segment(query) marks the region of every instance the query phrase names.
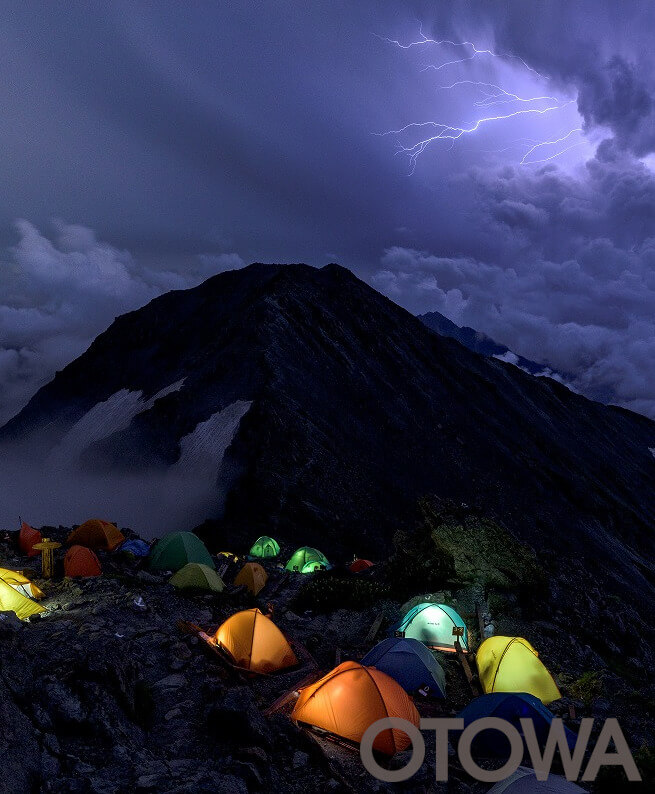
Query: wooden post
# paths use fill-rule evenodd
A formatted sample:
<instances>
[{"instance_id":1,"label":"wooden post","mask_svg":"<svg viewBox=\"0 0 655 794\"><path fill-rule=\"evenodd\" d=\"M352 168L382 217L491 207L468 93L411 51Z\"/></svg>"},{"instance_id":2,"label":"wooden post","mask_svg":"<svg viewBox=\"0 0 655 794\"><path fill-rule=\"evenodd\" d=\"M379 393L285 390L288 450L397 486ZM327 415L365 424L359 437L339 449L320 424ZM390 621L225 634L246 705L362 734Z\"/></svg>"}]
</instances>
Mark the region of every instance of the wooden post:
<instances>
[{"instance_id":1,"label":"wooden post","mask_svg":"<svg viewBox=\"0 0 655 794\"><path fill-rule=\"evenodd\" d=\"M470 687L474 695L477 696L480 694L476 679L472 671L466 655L463 650L459 638L464 636L464 627L454 626L452 632L453 636L455 637L454 644L455 649L458 660L461 664Z\"/></svg>"},{"instance_id":2,"label":"wooden post","mask_svg":"<svg viewBox=\"0 0 655 794\"><path fill-rule=\"evenodd\" d=\"M41 542L33 546L34 549L41 550L42 564L42 576L44 579L48 579L52 578L54 571L54 549L61 547L61 543L53 541L48 538L43 538Z\"/></svg>"},{"instance_id":3,"label":"wooden post","mask_svg":"<svg viewBox=\"0 0 655 794\"><path fill-rule=\"evenodd\" d=\"M379 613L376 617L373 623L365 640L365 644L369 644L373 642L380 628L384 615L383 613Z\"/></svg>"}]
</instances>

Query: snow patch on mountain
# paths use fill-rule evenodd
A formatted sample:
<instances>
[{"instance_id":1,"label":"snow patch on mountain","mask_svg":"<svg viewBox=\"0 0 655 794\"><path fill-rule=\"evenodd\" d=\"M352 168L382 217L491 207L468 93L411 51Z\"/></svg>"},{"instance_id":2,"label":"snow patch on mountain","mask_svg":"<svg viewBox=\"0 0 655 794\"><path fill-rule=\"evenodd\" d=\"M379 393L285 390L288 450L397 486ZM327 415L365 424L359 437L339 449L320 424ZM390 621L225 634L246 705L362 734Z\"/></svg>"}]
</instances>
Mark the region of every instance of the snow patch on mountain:
<instances>
[{"instance_id":1,"label":"snow patch on mountain","mask_svg":"<svg viewBox=\"0 0 655 794\"><path fill-rule=\"evenodd\" d=\"M209 419L198 424L193 432L183 437L180 441L181 452L179 461L175 464L174 468L214 477L223 460L224 454L235 436L241 420L252 405L251 401L238 400L212 415Z\"/></svg>"}]
</instances>

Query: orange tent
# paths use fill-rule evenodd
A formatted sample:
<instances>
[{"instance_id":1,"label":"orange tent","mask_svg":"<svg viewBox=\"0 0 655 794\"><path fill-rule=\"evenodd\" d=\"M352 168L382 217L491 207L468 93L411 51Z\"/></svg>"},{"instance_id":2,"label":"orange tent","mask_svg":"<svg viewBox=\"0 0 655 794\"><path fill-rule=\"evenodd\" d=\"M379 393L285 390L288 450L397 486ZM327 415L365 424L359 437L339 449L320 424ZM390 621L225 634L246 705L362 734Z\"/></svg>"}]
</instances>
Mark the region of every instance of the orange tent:
<instances>
[{"instance_id":1,"label":"orange tent","mask_svg":"<svg viewBox=\"0 0 655 794\"><path fill-rule=\"evenodd\" d=\"M298 661L286 638L274 623L258 609L254 608L236 613L226 620L218 629L214 637L214 642L230 656L236 666L259 673L269 673L296 665Z\"/></svg>"},{"instance_id":2,"label":"orange tent","mask_svg":"<svg viewBox=\"0 0 655 794\"><path fill-rule=\"evenodd\" d=\"M379 719L398 716L419 728L419 715L410 697L394 679L373 667L367 667L352 661L346 661L318 681L302 689L291 716L294 721L318 728L354 743L359 744L367 728ZM410 738L400 730L389 729L379 733L373 744L373 749L390 756L410 746Z\"/></svg>"},{"instance_id":3,"label":"orange tent","mask_svg":"<svg viewBox=\"0 0 655 794\"><path fill-rule=\"evenodd\" d=\"M100 562L94 552L89 548L79 545L74 545L69 549L64 558L64 575L70 577L92 577L101 575L102 573Z\"/></svg>"},{"instance_id":4,"label":"orange tent","mask_svg":"<svg viewBox=\"0 0 655 794\"><path fill-rule=\"evenodd\" d=\"M244 585L253 595L257 595L264 587L268 579L268 575L265 570L260 564L250 562L245 564L234 580L234 585Z\"/></svg>"},{"instance_id":5,"label":"orange tent","mask_svg":"<svg viewBox=\"0 0 655 794\"><path fill-rule=\"evenodd\" d=\"M111 551L121 544L125 539L123 535L114 524L100 519L89 519L72 532L67 539L68 545L77 544L95 549L103 549Z\"/></svg>"},{"instance_id":6,"label":"orange tent","mask_svg":"<svg viewBox=\"0 0 655 794\"><path fill-rule=\"evenodd\" d=\"M363 559L355 559L349 566L349 570L354 573L358 573L371 567L373 567L373 563L369 560Z\"/></svg>"},{"instance_id":7,"label":"orange tent","mask_svg":"<svg viewBox=\"0 0 655 794\"><path fill-rule=\"evenodd\" d=\"M23 521L21 525L19 536L19 548L29 557L37 556L40 554L40 550L33 549L34 544L41 542L42 538L41 533L37 530L33 528Z\"/></svg>"}]
</instances>

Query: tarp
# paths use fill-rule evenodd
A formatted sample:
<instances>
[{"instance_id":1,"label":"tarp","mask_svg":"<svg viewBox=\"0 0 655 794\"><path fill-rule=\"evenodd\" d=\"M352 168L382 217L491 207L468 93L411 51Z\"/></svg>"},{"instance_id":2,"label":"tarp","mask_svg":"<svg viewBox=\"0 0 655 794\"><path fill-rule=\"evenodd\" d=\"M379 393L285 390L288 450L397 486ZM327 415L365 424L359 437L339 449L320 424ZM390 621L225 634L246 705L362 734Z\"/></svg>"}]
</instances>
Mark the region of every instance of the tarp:
<instances>
[{"instance_id":1,"label":"tarp","mask_svg":"<svg viewBox=\"0 0 655 794\"><path fill-rule=\"evenodd\" d=\"M549 774L547 780L539 781L536 777L534 770L526 767L519 767L516 771L504 780L496 783L486 794L585 794L585 789L559 775Z\"/></svg>"},{"instance_id":2,"label":"tarp","mask_svg":"<svg viewBox=\"0 0 655 794\"><path fill-rule=\"evenodd\" d=\"M407 637L416 639L433 649L444 651L455 651L453 627L460 627L464 629L464 634L460 639L460 643L463 650L468 650L468 631L464 620L453 608L443 604L428 602L423 602L410 609L399 623L395 624L390 630L391 635Z\"/></svg>"},{"instance_id":3,"label":"tarp","mask_svg":"<svg viewBox=\"0 0 655 794\"><path fill-rule=\"evenodd\" d=\"M192 562L187 564L173 575L169 581L173 585L178 589L196 589L211 592L223 592L225 585L214 569L204 564Z\"/></svg>"},{"instance_id":4,"label":"tarp","mask_svg":"<svg viewBox=\"0 0 655 794\"><path fill-rule=\"evenodd\" d=\"M261 558L273 558L278 556L280 552L280 547L276 540L269 536L260 536L251 547L249 554L254 557Z\"/></svg>"},{"instance_id":5,"label":"tarp","mask_svg":"<svg viewBox=\"0 0 655 794\"><path fill-rule=\"evenodd\" d=\"M360 743L363 735L369 726L378 720L389 717L399 717L418 727L419 715L410 697L394 679L373 667L366 667L351 660L343 663L319 680L301 690L291 716L297 722L316 727L354 743ZM405 733L394 729L380 732L374 742L373 749L390 756L409 747L410 741Z\"/></svg>"},{"instance_id":6,"label":"tarp","mask_svg":"<svg viewBox=\"0 0 655 794\"><path fill-rule=\"evenodd\" d=\"M373 563L369 560L359 558L354 560L349 566L349 570L354 573L358 573L373 567Z\"/></svg>"},{"instance_id":7,"label":"tarp","mask_svg":"<svg viewBox=\"0 0 655 794\"><path fill-rule=\"evenodd\" d=\"M33 548L34 544L40 543L42 539L41 533L23 521L21 527L19 534L19 548L29 557L38 556L41 551Z\"/></svg>"},{"instance_id":8,"label":"tarp","mask_svg":"<svg viewBox=\"0 0 655 794\"><path fill-rule=\"evenodd\" d=\"M215 643L228 653L236 666L258 673L270 673L296 665L298 661L291 647L283 634L271 619L255 608L239 612L227 619L218 629L214 637Z\"/></svg>"},{"instance_id":9,"label":"tarp","mask_svg":"<svg viewBox=\"0 0 655 794\"><path fill-rule=\"evenodd\" d=\"M202 541L194 534L190 532L173 532L167 534L159 540L151 551L148 564L151 570L166 570L177 571L190 562L198 562L215 569L215 565L211 556Z\"/></svg>"},{"instance_id":10,"label":"tarp","mask_svg":"<svg viewBox=\"0 0 655 794\"><path fill-rule=\"evenodd\" d=\"M112 551L123 542L125 538L115 525L101 519L91 519L86 521L77 528L71 532L67 539L68 545L78 545L85 546L92 549L101 549Z\"/></svg>"},{"instance_id":11,"label":"tarp","mask_svg":"<svg viewBox=\"0 0 655 794\"><path fill-rule=\"evenodd\" d=\"M73 545L67 552L64 558L64 575L70 577L92 577L102 575L102 569L97 556L90 548L79 545Z\"/></svg>"},{"instance_id":12,"label":"tarp","mask_svg":"<svg viewBox=\"0 0 655 794\"><path fill-rule=\"evenodd\" d=\"M484 693L499 692L525 692L533 695L546 704L560 698L560 693L550 673L540 660L537 652L528 641L520 637L493 636L485 640L480 646L476 654L476 659L480 680Z\"/></svg>"},{"instance_id":13,"label":"tarp","mask_svg":"<svg viewBox=\"0 0 655 794\"><path fill-rule=\"evenodd\" d=\"M330 565L326 557L317 549L310 547L302 547L296 550L286 565L286 570L291 571L302 572L304 567L311 562L316 562L321 566L329 569ZM312 572L308 568L308 572Z\"/></svg>"},{"instance_id":14,"label":"tarp","mask_svg":"<svg viewBox=\"0 0 655 794\"><path fill-rule=\"evenodd\" d=\"M243 585L254 595L257 595L264 587L268 579L268 575L263 567L259 563L249 562L244 565L234 580L234 584L238 586Z\"/></svg>"},{"instance_id":15,"label":"tarp","mask_svg":"<svg viewBox=\"0 0 655 794\"><path fill-rule=\"evenodd\" d=\"M31 615L44 612L44 608L16 590L11 585L7 584L4 580L0 579L0 612L6 611L10 611L15 613L19 619L25 620Z\"/></svg>"},{"instance_id":16,"label":"tarp","mask_svg":"<svg viewBox=\"0 0 655 794\"><path fill-rule=\"evenodd\" d=\"M120 547L119 551L128 553L138 557L146 557L150 551L150 545L141 539L131 539L125 541Z\"/></svg>"},{"instance_id":17,"label":"tarp","mask_svg":"<svg viewBox=\"0 0 655 794\"><path fill-rule=\"evenodd\" d=\"M366 666L372 666L390 676L410 694L423 690L432 697L445 698L446 684L445 673L429 649L421 642L412 638L388 638L381 642L365 655L360 664Z\"/></svg>"},{"instance_id":18,"label":"tarp","mask_svg":"<svg viewBox=\"0 0 655 794\"><path fill-rule=\"evenodd\" d=\"M464 720L464 727L479 719L490 717L500 718L512 724L523 737L520 719L526 718L532 721L537 739L542 750L546 742L554 715L549 711L537 697L528 693L492 693L478 697L465 707L457 716ZM472 749L474 755L507 759L510 754L509 741L500 731L487 730L479 733L473 740ZM565 727L568 746L573 751L577 738L576 734Z\"/></svg>"},{"instance_id":19,"label":"tarp","mask_svg":"<svg viewBox=\"0 0 655 794\"><path fill-rule=\"evenodd\" d=\"M30 579L20 572L4 568L0 568L0 578L12 587L18 592L30 598L39 599L44 597L45 595Z\"/></svg>"}]
</instances>

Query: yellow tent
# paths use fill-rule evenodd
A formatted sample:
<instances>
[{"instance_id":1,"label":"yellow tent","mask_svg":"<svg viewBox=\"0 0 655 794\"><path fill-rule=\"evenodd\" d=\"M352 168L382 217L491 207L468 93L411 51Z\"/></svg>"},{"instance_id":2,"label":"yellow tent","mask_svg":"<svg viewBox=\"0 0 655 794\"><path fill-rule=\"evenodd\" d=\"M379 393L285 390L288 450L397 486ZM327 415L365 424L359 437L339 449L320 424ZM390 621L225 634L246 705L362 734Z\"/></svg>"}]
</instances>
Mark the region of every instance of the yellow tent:
<instances>
[{"instance_id":1,"label":"yellow tent","mask_svg":"<svg viewBox=\"0 0 655 794\"><path fill-rule=\"evenodd\" d=\"M263 567L259 563L247 562L233 581L236 586L243 585L249 590L251 594L256 595L263 589L268 579L268 575Z\"/></svg>"},{"instance_id":2,"label":"yellow tent","mask_svg":"<svg viewBox=\"0 0 655 794\"><path fill-rule=\"evenodd\" d=\"M26 596L37 599L43 598L45 595L39 588L20 572L2 568L0 568L0 578L20 593Z\"/></svg>"},{"instance_id":3,"label":"yellow tent","mask_svg":"<svg viewBox=\"0 0 655 794\"><path fill-rule=\"evenodd\" d=\"M30 599L15 590L12 586L8 584L2 579L0 579L0 612L5 611L15 612L18 618L22 620L26 619L31 615L45 611L44 608L34 602Z\"/></svg>"},{"instance_id":4,"label":"yellow tent","mask_svg":"<svg viewBox=\"0 0 655 794\"><path fill-rule=\"evenodd\" d=\"M236 613L226 620L218 629L214 637L215 643L226 651L236 666L259 673L269 673L295 665L298 661L292 649L281 631L272 621L257 608Z\"/></svg>"},{"instance_id":5,"label":"yellow tent","mask_svg":"<svg viewBox=\"0 0 655 794\"><path fill-rule=\"evenodd\" d=\"M484 641L477 651L476 658L480 680L485 694L496 692L525 692L531 694L546 704L562 697L550 673L538 657L538 653L528 641L520 637L492 636Z\"/></svg>"}]
</instances>

